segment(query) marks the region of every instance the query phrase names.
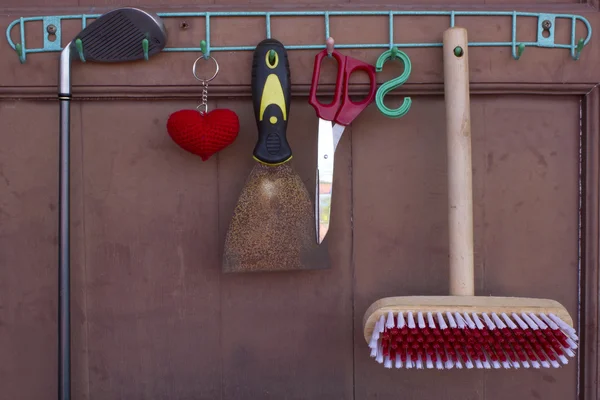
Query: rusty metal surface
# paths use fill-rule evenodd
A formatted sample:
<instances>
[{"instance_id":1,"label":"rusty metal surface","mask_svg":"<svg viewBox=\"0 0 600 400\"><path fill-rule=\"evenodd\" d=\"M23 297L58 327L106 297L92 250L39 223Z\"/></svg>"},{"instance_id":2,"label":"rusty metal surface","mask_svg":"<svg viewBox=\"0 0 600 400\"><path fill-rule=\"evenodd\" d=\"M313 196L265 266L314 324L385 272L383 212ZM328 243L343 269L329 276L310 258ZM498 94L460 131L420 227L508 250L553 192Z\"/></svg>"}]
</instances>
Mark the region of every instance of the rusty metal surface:
<instances>
[{"instance_id":1,"label":"rusty metal surface","mask_svg":"<svg viewBox=\"0 0 600 400\"><path fill-rule=\"evenodd\" d=\"M325 271L231 276L220 273L221 249L231 213L253 161L250 155L255 141L255 127L249 97L225 99L209 95L209 107L230 107L239 114L242 130L233 145L206 162L181 150L167 137L165 123L171 111L196 106L196 100L160 101L163 94L175 95L196 84L190 72L195 54L180 54L125 68L89 65L74 70L75 95L101 91L106 84L116 93L149 92L153 101L80 101L73 105L72 148L73 385L76 399L251 399L255 398L366 399L505 399L508 392L516 399L576 399L576 364L556 371L447 371L439 373L386 370L369 359L361 328L362 315L371 302L388 295L445 294L447 290L446 184L443 100L440 96L414 96L411 112L399 120L385 119L373 105L344 134L336 153L336 176L329 246L333 267ZM472 109L477 294L546 297L561 301L577 321L579 96L474 95ZM56 262L58 105L54 102L0 100L0 357L0 399L48 399L56 394ZM508 50L471 49L472 81L491 84L495 93L523 82L540 90L563 82L584 83L600 81L597 45L590 44L579 63L571 60L568 51L527 49L521 61L513 61ZM0 94L51 93L56 82L56 54L31 55L23 66L16 57L0 57ZM313 195L317 119L305 97L295 97L288 136L295 153L294 166ZM214 83L226 93L249 85L248 68L252 52L216 55L223 69ZM413 62L412 88L441 83L441 53L434 50L407 50ZM295 84L301 89L309 83L313 57L309 51L289 55ZM396 27L398 35L414 34L433 39L442 33L426 30L424 19ZM483 38L508 37L508 29L481 23L467 27ZM197 40L203 24L181 32L171 26L176 45ZM244 29L249 44L261 40L261 32L251 31L252 21L242 21L228 31L239 36ZM275 26L287 41L320 36L308 26L291 33ZM20 7L34 15L49 2L25 2ZM380 51L353 51L354 56L374 62ZM347 26L343 41L357 40L356 25ZM365 27L374 34L384 29L376 18ZM592 10L586 14L596 29L600 17ZM212 39L225 41L224 25ZM386 79L399 72L399 68L385 69ZM0 27L16 17L0 15ZM6 40L1 40L0 54L6 54ZM65 0L58 5L78 6Z\"/></svg>"}]
</instances>

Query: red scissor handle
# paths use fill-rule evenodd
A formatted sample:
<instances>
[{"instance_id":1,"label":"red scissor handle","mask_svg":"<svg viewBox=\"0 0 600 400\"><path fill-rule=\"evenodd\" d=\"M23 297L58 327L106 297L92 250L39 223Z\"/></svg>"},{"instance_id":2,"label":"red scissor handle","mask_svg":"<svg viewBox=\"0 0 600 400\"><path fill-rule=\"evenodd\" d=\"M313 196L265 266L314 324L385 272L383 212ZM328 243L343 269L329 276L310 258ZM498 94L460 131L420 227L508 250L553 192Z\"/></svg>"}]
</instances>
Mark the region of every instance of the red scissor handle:
<instances>
[{"instance_id":1,"label":"red scissor handle","mask_svg":"<svg viewBox=\"0 0 600 400\"><path fill-rule=\"evenodd\" d=\"M345 125L349 125L374 99L377 87L376 80L376 71L374 66L355 59L350 57L344 56L334 49L331 55L337 60L338 66L334 96L333 101L328 104L324 104L318 101L316 94L319 78L321 65L323 58L327 56L327 49L316 54L315 59L312 79L309 97L309 103L315 110L319 118ZM368 95L362 100L358 102L354 102L349 98L348 91L349 80L352 73L359 70L363 70L368 74L370 83L370 89Z\"/></svg>"},{"instance_id":2,"label":"red scissor handle","mask_svg":"<svg viewBox=\"0 0 600 400\"><path fill-rule=\"evenodd\" d=\"M336 116L336 122L346 126L350 124L369 104L373 102L376 92L377 87L376 78L376 71L374 66L353 58L346 57L344 72L344 86L342 104ZM349 98L348 89L351 74L359 70L364 70L368 75L370 83L369 93L365 98L358 102L354 102Z\"/></svg>"},{"instance_id":3,"label":"red scissor handle","mask_svg":"<svg viewBox=\"0 0 600 400\"><path fill-rule=\"evenodd\" d=\"M345 57L335 50L332 52L332 56L337 60L338 65L334 98L332 102L328 104L324 104L318 101L316 94L320 73L321 64L324 57L328 55L326 49L316 54L314 64L311 86L309 97L309 103L315 110L318 117L325 120L334 121L338 112L342 105L342 91L344 82L343 77L346 59Z\"/></svg>"}]
</instances>

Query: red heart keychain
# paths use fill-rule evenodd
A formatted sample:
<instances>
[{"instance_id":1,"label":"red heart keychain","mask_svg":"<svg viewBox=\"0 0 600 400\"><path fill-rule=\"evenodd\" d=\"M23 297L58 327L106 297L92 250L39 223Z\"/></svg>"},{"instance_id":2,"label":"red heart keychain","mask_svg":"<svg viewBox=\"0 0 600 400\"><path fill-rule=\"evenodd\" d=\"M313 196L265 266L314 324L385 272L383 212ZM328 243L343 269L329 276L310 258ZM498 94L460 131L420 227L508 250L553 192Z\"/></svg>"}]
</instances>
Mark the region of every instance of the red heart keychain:
<instances>
[{"instance_id":1,"label":"red heart keychain","mask_svg":"<svg viewBox=\"0 0 600 400\"><path fill-rule=\"evenodd\" d=\"M205 161L234 142L237 137L240 126L237 114L230 109L216 109L208 112L207 96L208 90L208 83L216 77L219 71L219 67L214 57L209 57L215 62L216 71L212 77L208 79L199 78L196 73L196 64L203 57L199 57L193 64L193 76L203 84L202 101L196 110L190 109L179 110L171 114L167 122L167 131L172 140L185 150L200 156L204 162ZM202 111L198 110L202 107Z\"/></svg>"},{"instance_id":2,"label":"red heart keychain","mask_svg":"<svg viewBox=\"0 0 600 400\"><path fill-rule=\"evenodd\" d=\"M226 109L216 109L205 114L197 110L178 110L170 116L167 123L167 129L169 134L173 141L186 150L201 157L203 161L207 160L214 154L230 145L237 137L240 127L238 117L232 110Z\"/></svg>"}]
</instances>

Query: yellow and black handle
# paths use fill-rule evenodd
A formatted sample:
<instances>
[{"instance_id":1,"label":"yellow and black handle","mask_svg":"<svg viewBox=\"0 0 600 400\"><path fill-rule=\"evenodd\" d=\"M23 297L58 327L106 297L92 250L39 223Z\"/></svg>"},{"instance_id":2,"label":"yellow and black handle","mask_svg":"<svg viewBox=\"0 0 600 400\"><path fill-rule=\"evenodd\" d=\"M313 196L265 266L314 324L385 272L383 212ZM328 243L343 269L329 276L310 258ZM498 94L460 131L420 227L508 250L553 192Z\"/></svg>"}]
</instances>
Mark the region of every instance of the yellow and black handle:
<instances>
[{"instance_id":1,"label":"yellow and black handle","mask_svg":"<svg viewBox=\"0 0 600 400\"><path fill-rule=\"evenodd\" d=\"M283 44L275 39L265 39L259 43L254 51L251 82L254 111L258 129L258 140L253 152L254 158L258 161L270 165L275 165L287 162L292 158L292 152L286 137L286 131L289 117L291 90L290 71L287 52Z\"/></svg>"}]
</instances>

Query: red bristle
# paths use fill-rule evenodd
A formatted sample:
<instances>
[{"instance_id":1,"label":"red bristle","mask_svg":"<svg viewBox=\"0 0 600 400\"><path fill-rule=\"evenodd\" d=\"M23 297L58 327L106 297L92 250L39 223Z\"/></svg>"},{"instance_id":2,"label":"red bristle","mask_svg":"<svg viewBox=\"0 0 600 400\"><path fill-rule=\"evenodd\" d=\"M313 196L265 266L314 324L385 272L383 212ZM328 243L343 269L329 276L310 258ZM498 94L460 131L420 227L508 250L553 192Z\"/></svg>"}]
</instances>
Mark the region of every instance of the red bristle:
<instances>
[{"instance_id":1,"label":"red bristle","mask_svg":"<svg viewBox=\"0 0 600 400\"><path fill-rule=\"evenodd\" d=\"M389 355L390 355L390 359L394 361L395 361L396 357L396 351L393 349L391 349Z\"/></svg>"},{"instance_id":2,"label":"red bristle","mask_svg":"<svg viewBox=\"0 0 600 400\"><path fill-rule=\"evenodd\" d=\"M489 356L492 361L498 361L498 357L491 345L486 343L484 346L485 351Z\"/></svg>"},{"instance_id":3,"label":"red bristle","mask_svg":"<svg viewBox=\"0 0 600 400\"><path fill-rule=\"evenodd\" d=\"M406 351L402 351L398 354L400 354L401 359L403 363L405 363L407 359Z\"/></svg>"},{"instance_id":4,"label":"red bristle","mask_svg":"<svg viewBox=\"0 0 600 400\"><path fill-rule=\"evenodd\" d=\"M540 344L543 349L552 360L553 355L550 355L553 353L553 349L552 345L548 342L547 338L544 336L543 332L540 331L538 335L538 339Z\"/></svg>"},{"instance_id":5,"label":"red bristle","mask_svg":"<svg viewBox=\"0 0 600 400\"><path fill-rule=\"evenodd\" d=\"M532 346L530 342L529 341L524 343L524 346L529 357L533 360L539 359L539 361L546 361L546 357L542 354L535 351Z\"/></svg>"},{"instance_id":6,"label":"red bristle","mask_svg":"<svg viewBox=\"0 0 600 400\"><path fill-rule=\"evenodd\" d=\"M435 336L441 336L441 334L440 330L441 329L436 328L432 329L431 334Z\"/></svg>"},{"instance_id":7,"label":"red bristle","mask_svg":"<svg viewBox=\"0 0 600 400\"><path fill-rule=\"evenodd\" d=\"M394 327L394 329L393 327L390 331L390 334L393 336L395 336L399 334L399 330L398 329Z\"/></svg>"},{"instance_id":8,"label":"red bristle","mask_svg":"<svg viewBox=\"0 0 600 400\"><path fill-rule=\"evenodd\" d=\"M552 346L558 353L559 354L564 354L564 350L563 347L567 347L566 348L570 347L566 340L566 337L564 337L564 341L561 341L560 337L557 337L556 332L556 331L549 328L543 330ZM561 333L563 332L558 332Z\"/></svg>"},{"instance_id":9,"label":"red bristle","mask_svg":"<svg viewBox=\"0 0 600 400\"><path fill-rule=\"evenodd\" d=\"M433 363L436 363L437 361L437 352L436 354L435 350L431 349L431 353L428 353L430 356Z\"/></svg>"}]
</instances>

